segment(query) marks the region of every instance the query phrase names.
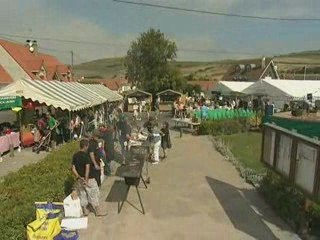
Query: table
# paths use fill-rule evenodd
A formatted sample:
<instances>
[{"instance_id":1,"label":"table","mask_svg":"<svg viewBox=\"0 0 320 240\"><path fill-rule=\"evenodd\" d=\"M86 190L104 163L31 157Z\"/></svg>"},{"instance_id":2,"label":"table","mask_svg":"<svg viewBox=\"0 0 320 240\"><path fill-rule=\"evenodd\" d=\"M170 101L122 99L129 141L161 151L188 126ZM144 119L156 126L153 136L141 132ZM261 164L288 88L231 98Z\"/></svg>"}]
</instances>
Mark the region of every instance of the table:
<instances>
[{"instance_id":1,"label":"table","mask_svg":"<svg viewBox=\"0 0 320 240\"><path fill-rule=\"evenodd\" d=\"M186 117L186 119L174 118L173 120L175 124L175 127L179 127L177 126L184 127L186 125L192 129L194 129L200 126L200 122L192 122L192 120L191 119L187 119Z\"/></svg>"},{"instance_id":2,"label":"table","mask_svg":"<svg viewBox=\"0 0 320 240\"><path fill-rule=\"evenodd\" d=\"M124 178L127 187L124 200L121 203L119 208L118 209L118 213L120 213L124 204L127 200L128 194L131 186L135 186L136 190L142 210L142 213L145 214L145 210L142 201L138 186L139 186L141 179L146 189L147 187L146 182L142 176L142 172L144 165L145 160L146 162L147 156L144 156L137 154L132 153L130 158L125 166L122 167L122 171L120 176Z\"/></svg>"},{"instance_id":3,"label":"table","mask_svg":"<svg viewBox=\"0 0 320 240\"><path fill-rule=\"evenodd\" d=\"M4 153L9 151L11 145L14 149L15 148L19 147L20 143L20 133L16 132L12 132L11 134L8 134L0 137L0 156Z\"/></svg>"}]
</instances>

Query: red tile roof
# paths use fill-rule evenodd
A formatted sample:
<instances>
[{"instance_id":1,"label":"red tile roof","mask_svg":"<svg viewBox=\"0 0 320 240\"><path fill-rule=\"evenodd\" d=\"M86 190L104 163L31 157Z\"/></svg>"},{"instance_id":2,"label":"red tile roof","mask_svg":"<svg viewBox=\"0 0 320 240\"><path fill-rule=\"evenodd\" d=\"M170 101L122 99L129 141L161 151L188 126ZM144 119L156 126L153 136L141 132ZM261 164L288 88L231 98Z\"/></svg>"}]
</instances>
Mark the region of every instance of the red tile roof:
<instances>
[{"instance_id":1,"label":"red tile roof","mask_svg":"<svg viewBox=\"0 0 320 240\"><path fill-rule=\"evenodd\" d=\"M43 65L47 72L47 78L45 79L51 80L53 76L54 76L56 72L62 74L67 74L68 70L68 67L62 63L55 57L50 55L39 53L31 53L25 45L19 44L0 39L0 44L11 56L24 70L32 79L38 78L31 72L38 72ZM66 79L61 80L67 80Z\"/></svg>"},{"instance_id":2,"label":"red tile roof","mask_svg":"<svg viewBox=\"0 0 320 240\"><path fill-rule=\"evenodd\" d=\"M128 81L127 80L117 79L102 79L98 80L95 80L98 82L104 85L110 89L115 91L119 90L122 86L128 84Z\"/></svg>"},{"instance_id":3,"label":"red tile roof","mask_svg":"<svg viewBox=\"0 0 320 240\"><path fill-rule=\"evenodd\" d=\"M0 65L0 84L8 84L14 81L13 80L11 77L6 71L3 67L4 66Z\"/></svg>"}]
</instances>

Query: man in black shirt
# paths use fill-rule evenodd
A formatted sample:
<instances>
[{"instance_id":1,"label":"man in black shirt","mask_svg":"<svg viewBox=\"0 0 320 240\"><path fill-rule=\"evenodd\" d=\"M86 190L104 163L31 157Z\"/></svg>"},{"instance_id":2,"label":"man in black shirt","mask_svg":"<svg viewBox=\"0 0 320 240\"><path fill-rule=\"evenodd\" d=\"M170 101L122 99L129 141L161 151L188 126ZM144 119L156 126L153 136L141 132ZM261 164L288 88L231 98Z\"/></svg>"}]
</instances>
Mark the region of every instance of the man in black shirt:
<instances>
[{"instance_id":1,"label":"man in black shirt","mask_svg":"<svg viewBox=\"0 0 320 240\"><path fill-rule=\"evenodd\" d=\"M77 179L76 184L76 189L78 193L83 211L83 215L88 215L88 211L87 207L90 202L95 211L95 216L105 216L107 213L102 213L99 207L99 197L100 193L98 185L94 177L94 173L91 168L89 154L88 156L89 141L85 139L80 141L80 151L73 155L72 164L72 171Z\"/></svg>"},{"instance_id":2,"label":"man in black shirt","mask_svg":"<svg viewBox=\"0 0 320 240\"><path fill-rule=\"evenodd\" d=\"M94 130L92 134L92 136L89 142L88 152L90 157L90 165L92 169L92 172L93 176L96 180L99 187L101 186L101 164L99 152L99 147L98 142L100 135L100 134L99 130Z\"/></svg>"}]
</instances>

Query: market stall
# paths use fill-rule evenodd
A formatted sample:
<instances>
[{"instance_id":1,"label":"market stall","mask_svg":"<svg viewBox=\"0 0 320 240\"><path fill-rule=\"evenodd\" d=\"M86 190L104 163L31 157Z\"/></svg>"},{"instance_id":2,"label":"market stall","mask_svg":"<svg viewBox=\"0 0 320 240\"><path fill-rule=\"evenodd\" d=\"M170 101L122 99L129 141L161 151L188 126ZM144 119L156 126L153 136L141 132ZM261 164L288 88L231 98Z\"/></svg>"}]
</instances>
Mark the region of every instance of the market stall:
<instances>
[{"instance_id":1,"label":"market stall","mask_svg":"<svg viewBox=\"0 0 320 240\"><path fill-rule=\"evenodd\" d=\"M23 108L23 120L27 119L29 121L23 121L23 127L20 126L21 135L21 139L24 146L33 145L30 139L32 136L32 128L35 124L34 116L38 117L43 114L49 111L64 119L64 123L67 129L69 123L71 120L71 112L77 112L89 108L99 113L95 115L98 116L105 115L98 109L103 109L103 104L107 102L119 101L122 97L122 96L111 91L110 89L96 85L87 85L74 82L46 81L24 79L20 79L0 90L0 97L9 97L22 99L23 103L19 105Z\"/></svg>"},{"instance_id":2,"label":"market stall","mask_svg":"<svg viewBox=\"0 0 320 240\"><path fill-rule=\"evenodd\" d=\"M147 104L151 104L152 100L152 94L144 91L143 90L135 89L135 90L128 92L126 95L125 107L126 111L131 112L132 112L136 109L137 110L140 104L142 107L142 111L144 111L146 110L146 106Z\"/></svg>"},{"instance_id":3,"label":"market stall","mask_svg":"<svg viewBox=\"0 0 320 240\"><path fill-rule=\"evenodd\" d=\"M157 93L157 97L161 98L160 99L159 108L160 111L172 111L173 107L173 103L183 95L182 93L169 89L168 89L161 92Z\"/></svg>"},{"instance_id":4,"label":"market stall","mask_svg":"<svg viewBox=\"0 0 320 240\"><path fill-rule=\"evenodd\" d=\"M1 119L0 126L0 156L1 158L2 154L20 146L20 134L18 130L17 132L17 127L7 122L2 122L6 120L5 119ZM0 111L11 111L15 113L16 115L21 109L22 104L22 100L20 97L12 96L0 96Z\"/></svg>"}]
</instances>

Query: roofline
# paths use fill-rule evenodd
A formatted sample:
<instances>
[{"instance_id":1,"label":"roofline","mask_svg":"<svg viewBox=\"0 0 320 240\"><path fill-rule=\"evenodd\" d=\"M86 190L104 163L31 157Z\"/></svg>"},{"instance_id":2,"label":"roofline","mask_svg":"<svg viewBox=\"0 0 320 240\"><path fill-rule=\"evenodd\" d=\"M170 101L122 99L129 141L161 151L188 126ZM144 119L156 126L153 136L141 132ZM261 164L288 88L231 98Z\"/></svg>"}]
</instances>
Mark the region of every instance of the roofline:
<instances>
[{"instance_id":1,"label":"roofline","mask_svg":"<svg viewBox=\"0 0 320 240\"><path fill-rule=\"evenodd\" d=\"M159 95L169 91L175 93L176 93L182 96L183 94L180 92L170 89L165 89L167 90L164 90L156 94L157 95Z\"/></svg>"},{"instance_id":2,"label":"roofline","mask_svg":"<svg viewBox=\"0 0 320 240\"><path fill-rule=\"evenodd\" d=\"M277 71L274 67L274 63L273 60L270 60L270 61L266 67L263 71L259 78L259 80L263 78L262 77L265 73L271 64L272 67L272 71L273 70L278 80L279 79L280 79L279 75Z\"/></svg>"},{"instance_id":3,"label":"roofline","mask_svg":"<svg viewBox=\"0 0 320 240\"><path fill-rule=\"evenodd\" d=\"M21 70L22 68L24 72L32 79L34 79L34 76L32 76L28 73L28 69L27 71L17 60L13 55L12 57L12 54L7 50L5 46L0 43L0 45L8 54L9 55L10 55L15 62L21 67ZM31 69L30 72L32 73Z\"/></svg>"}]
</instances>

